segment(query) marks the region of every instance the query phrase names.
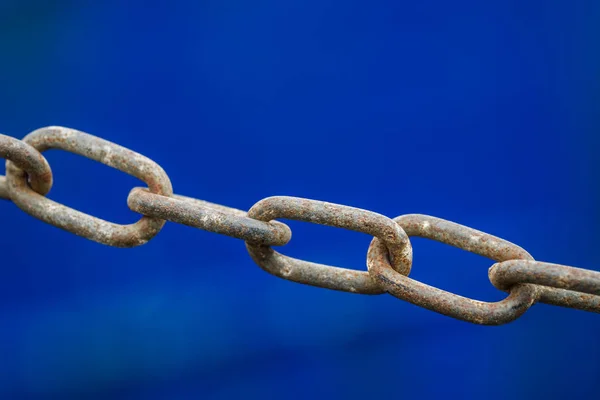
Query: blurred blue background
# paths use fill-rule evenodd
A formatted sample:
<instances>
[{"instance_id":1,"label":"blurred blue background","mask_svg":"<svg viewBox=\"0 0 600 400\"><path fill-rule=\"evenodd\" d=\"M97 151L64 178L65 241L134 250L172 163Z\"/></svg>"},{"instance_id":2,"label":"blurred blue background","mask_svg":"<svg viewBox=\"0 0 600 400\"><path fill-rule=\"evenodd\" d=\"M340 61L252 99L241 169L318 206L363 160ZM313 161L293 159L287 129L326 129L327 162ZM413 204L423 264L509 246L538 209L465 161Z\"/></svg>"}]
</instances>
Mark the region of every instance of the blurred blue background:
<instances>
[{"instance_id":1,"label":"blurred blue background","mask_svg":"<svg viewBox=\"0 0 600 400\"><path fill-rule=\"evenodd\" d=\"M541 260L598 270L598 144L600 85L600 2L482 1L266 1L98 2L6 0L0 2L0 132L18 137L45 125L63 125L103 137L152 158L166 169L177 193L245 209L266 196L286 194L363 207L392 217L407 213L424 213L456 221L513 241ZM385 398L591 398L600 388L600 316L538 304L518 320L501 327L482 327L451 319L387 296L361 296L298 285L270 276L254 265L240 241L169 223L149 244L133 249L118 249L96 244L35 220L6 201L1 203L2 266L0 273L0 398L7 399ZM139 217L125 206L128 193L140 181L82 157L57 150L45 153L56 176L50 198L113 222L132 223ZM412 278L480 300L496 301L505 297L486 278L492 261L436 243L415 239ZM364 270L368 235L289 221L295 237L281 252L308 260Z\"/></svg>"}]
</instances>

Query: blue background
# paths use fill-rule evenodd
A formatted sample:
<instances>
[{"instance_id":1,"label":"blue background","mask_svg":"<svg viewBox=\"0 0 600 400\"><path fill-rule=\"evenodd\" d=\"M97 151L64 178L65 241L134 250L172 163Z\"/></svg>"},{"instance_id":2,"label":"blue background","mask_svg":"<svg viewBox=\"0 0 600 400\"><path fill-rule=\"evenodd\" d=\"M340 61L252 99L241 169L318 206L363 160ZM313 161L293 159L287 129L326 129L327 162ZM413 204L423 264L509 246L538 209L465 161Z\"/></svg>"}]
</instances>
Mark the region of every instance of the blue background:
<instances>
[{"instance_id":1,"label":"blue background","mask_svg":"<svg viewBox=\"0 0 600 400\"><path fill-rule=\"evenodd\" d=\"M41 126L62 125L103 137L152 158L166 169L177 193L245 209L266 196L286 194L363 207L391 217L407 213L424 213L456 221L513 241L541 260L598 270L598 144L600 85L600 2L494 1L276 1L98 2L5 0L0 3L0 131L18 138ZM6 201L1 203L0 336L0 398L40 399L353 398L559 398L596 397L600 386L600 316L538 304L517 321L501 327L484 327L457 321L387 296L361 296L298 285L270 276L253 264L241 241L170 223L149 244L133 249L112 248L91 242L35 220ZM57 150L46 153L56 178L50 198L107 220L130 224L139 217L125 206L128 193L140 181L82 157ZM441 244L415 239L412 278L464 295L493 302L505 296L487 281L488 260ZM367 235L290 221L294 236L283 253L318 262L365 270Z\"/></svg>"}]
</instances>

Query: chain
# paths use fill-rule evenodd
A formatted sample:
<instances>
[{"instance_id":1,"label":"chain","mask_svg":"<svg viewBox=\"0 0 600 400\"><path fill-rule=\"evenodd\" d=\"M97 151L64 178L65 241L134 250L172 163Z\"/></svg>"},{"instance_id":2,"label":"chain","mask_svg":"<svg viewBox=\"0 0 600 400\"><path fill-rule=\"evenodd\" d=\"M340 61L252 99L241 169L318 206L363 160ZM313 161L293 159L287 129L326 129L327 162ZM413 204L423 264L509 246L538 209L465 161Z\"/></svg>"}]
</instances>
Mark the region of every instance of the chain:
<instances>
[{"instance_id":1,"label":"chain","mask_svg":"<svg viewBox=\"0 0 600 400\"><path fill-rule=\"evenodd\" d=\"M34 131L21 140L0 134L0 157L6 159L6 177L0 176L0 198L11 200L23 211L49 224L102 244L118 247L134 247L148 242L170 221L244 240L249 254L256 264L269 273L294 282L341 291L365 294L387 293L414 304L454 318L478 324L499 325L515 320L538 302L600 313L600 272L537 261L521 247L499 238L456 223L426 215L410 214L391 219L380 214L348 206L301 198L280 196L266 198L256 203L248 212L174 194L169 177L159 165L146 157L113 143L77 130L61 127L46 127ZM127 200L129 208L142 215L137 223L127 225L115 224L75 210L45 197L51 188L53 180L50 165L41 153L49 149L60 149L89 158L133 176L147 184L147 188L132 188ZM496 262L489 270L489 279L495 287L509 294L504 300L490 303L467 298L424 284L408 277L412 266L412 235L444 243L491 259ZM367 271L359 271L319 264L289 257L273 250L271 246L283 246L291 240L291 228L275 219L289 219L336 227L366 233L374 237L367 251Z\"/></svg>"}]
</instances>

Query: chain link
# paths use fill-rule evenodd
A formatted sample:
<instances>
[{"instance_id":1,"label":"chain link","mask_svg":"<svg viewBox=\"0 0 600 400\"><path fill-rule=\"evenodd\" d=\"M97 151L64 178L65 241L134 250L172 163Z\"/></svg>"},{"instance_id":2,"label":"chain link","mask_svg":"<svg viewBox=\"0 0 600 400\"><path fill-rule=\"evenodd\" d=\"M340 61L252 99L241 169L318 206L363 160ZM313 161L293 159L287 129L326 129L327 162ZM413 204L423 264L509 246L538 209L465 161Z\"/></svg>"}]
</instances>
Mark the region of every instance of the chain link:
<instances>
[{"instance_id":1,"label":"chain link","mask_svg":"<svg viewBox=\"0 0 600 400\"><path fill-rule=\"evenodd\" d=\"M386 247L386 254L389 254L393 268L402 274L409 274L412 257L412 248L405 232L389 218L373 212L347 206L300 198L279 196L264 199L255 204L248 212L249 217L265 221L277 218L284 218L358 231L380 238ZM267 272L285 279L318 287L364 294L378 294L383 293L382 287L376 284L368 273L313 263L282 255L269 247L246 242L247 249L253 260Z\"/></svg>"},{"instance_id":2,"label":"chain link","mask_svg":"<svg viewBox=\"0 0 600 400\"><path fill-rule=\"evenodd\" d=\"M538 301L544 303L589 311L598 311L600 307L600 282L597 272L561 265L529 260L509 260L493 265L489 271L489 278L493 285L499 289L509 291L514 285L526 283L538 285L540 291Z\"/></svg>"},{"instance_id":3,"label":"chain link","mask_svg":"<svg viewBox=\"0 0 600 400\"><path fill-rule=\"evenodd\" d=\"M128 198L128 205L130 209L138 213L171 221L205 230L210 232L217 233L259 244L278 246L287 244L291 238L291 230L287 225L277 222L264 222L248 217L246 212L196 199L178 195L169 197L153 193L143 188L133 188Z\"/></svg>"},{"instance_id":4,"label":"chain link","mask_svg":"<svg viewBox=\"0 0 600 400\"><path fill-rule=\"evenodd\" d=\"M496 325L509 322L517 318L530 308L540 295L537 286L516 282L508 288L510 295L502 301L491 303L473 300L426 285L394 271L385 257L385 248L376 237L369 247L367 258L368 268L381 286L394 296L420 306L451 317L479 324ZM415 236L429 239L450 245L497 261L514 260L532 260L531 255L517 245L496 237L456 223L425 215L413 214L396 217L394 221L403 228L409 237Z\"/></svg>"},{"instance_id":5,"label":"chain link","mask_svg":"<svg viewBox=\"0 0 600 400\"><path fill-rule=\"evenodd\" d=\"M248 212L192 198L173 194L171 183L165 171L150 159L106 140L72 129L61 127L45 127L32 132L22 140L0 134L0 157L6 159L6 177L0 176L0 198L11 200L23 211L47 223L102 244L118 247L132 247L145 243L158 233L167 220L244 240L251 258L264 270L276 276L296 282L336 290L364 294L381 294L386 292L414 304L454 318L478 324L497 325L513 321L538 302L600 313L600 272L537 261L521 247L499 238L456 223L426 215L410 214L391 219L370 211L321 201L285 196L270 197L257 202ZM128 225L114 224L70 208L45 197L52 185L53 177L49 164L41 153L49 149L60 149L84 156L138 178L147 184L147 188L133 188L126 201L130 209L142 215L138 222ZM497 288L510 294L503 300L491 303L474 300L441 290L409 278L413 258L410 238L414 236L423 237L490 258L497 262L489 270L489 281ZM276 252L270 246L283 246L291 240L291 229L278 218L303 221L362 232L374 237L367 251L367 272L324 265L297 259Z\"/></svg>"},{"instance_id":6,"label":"chain link","mask_svg":"<svg viewBox=\"0 0 600 400\"><path fill-rule=\"evenodd\" d=\"M164 225L165 221L156 217L143 216L138 222L128 225L115 224L86 214L50 200L31 189L27 183L27 172L8 160L6 166L9 195L13 202L25 212L45 222L91 240L117 247L132 247L143 244L156 235ZM73 129L58 127L47 127L35 131L26 136L22 141L41 152L51 149L60 149L81 155L136 177L147 183L152 192L169 196L173 193L170 180L162 168L148 158L108 141Z\"/></svg>"}]
</instances>

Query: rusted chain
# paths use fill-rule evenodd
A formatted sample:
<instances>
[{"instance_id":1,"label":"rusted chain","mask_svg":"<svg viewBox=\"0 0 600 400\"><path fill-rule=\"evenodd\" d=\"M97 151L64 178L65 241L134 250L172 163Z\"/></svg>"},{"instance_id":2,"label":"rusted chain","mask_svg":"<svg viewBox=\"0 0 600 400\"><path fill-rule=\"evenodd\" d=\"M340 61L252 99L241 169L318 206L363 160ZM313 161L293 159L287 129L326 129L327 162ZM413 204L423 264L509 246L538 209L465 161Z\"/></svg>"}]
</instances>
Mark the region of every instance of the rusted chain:
<instances>
[{"instance_id":1,"label":"rusted chain","mask_svg":"<svg viewBox=\"0 0 600 400\"><path fill-rule=\"evenodd\" d=\"M148 158L106 140L72 129L60 127L46 127L33 132L20 141L0 134L0 157L7 159L7 177L0 176L0 198L10 199L21 209L42 221L103 244L120 247L131 247L145 243L158 233L167 220L244 240L250 256L265 271L291 281L341 291L365 294L380 294L386 292L417 305L457 319L480 324L495 325L506 323L518 318L534 304L540 302L600 313L600 272L535 261L523 248L499 238L446 220L419 214L402 215L393 220L371 211L309 199L280 196L263 199L246 212L201 200L173 194L171 183L163 169ZM132 225L120 225L108 222L75 210L44 197L52 185L52 173L47 161L40 152L55 148L79 154L141 179L149 188L132 188L127 200L129 208L143 216ZM489 278L494 286L509 293L508 297L499 302L489 303L470 299L426 285L408 277L412 264L411 236L424 237L460 248L489 258L497 262L489 269ZM280 218L303 221L362 232L374 237L367 252L367 272L319 264L289 257L275 251L269 246L283 246L291 240L291 230L287 225L275 220Z\"/></svg>"},{"instance_id":2,"label":"rusted chain","mask_svg":"<svg viewBox=\"0 0 600 400\"><path fill-rule=\"evenodd\" d=\"M19 168L27 172L31 188L42 196L47 194L50 190L52 186L53 176L48 162L42 154L30 145L22 141L12 137L0 134L0 157L13 162ZM10 199L6 177L0 176L0 198Z\"/></svg>"},{"instance_id":3,"label":"rusted chain","mask_svg":"<svg viewBox=\"0 0 600 400\"><path fill-rule=\"evenodd\" d=\"M537 300L539 293L537 286L526 284L512 286L508 297L502 301L491 303L469 299L422 283L394 271L385 257L385 247L378 238L374 238L369 248L367 262L369 271L375 280L392 295L417 305L451 317L479 324L497 325L509 322L519 317ZM406 232L409 237L416 236L434 240L499 261L518 259L533 259L527 252L518 246L494 236L448 221L426 215L413 214L400 216L394 219Z\"/></svg>"},{"instance_id":4,"label":"rusted chain","mask_svg":"<svg viewBox=\"0 0 600 400\"><path fill-rule=\"evenodd\" d=\"M7 179L10 197L17 206L27 213L45 222L91 240L117 247L132 247L145 243L157 234L166 222L162 219L144 216L136 223L128 225L121 225L108 222L57 203L37 193L28 186L27 179L27 172L11 162L7 162ZM172 195L171 182L162 168L146 157L105 140L73 129L58 127L48 127L33 131L22 140L40 152L50 149L60 149L84 156L138 178L147 183L151 191L163 195Z\"/></svg>"},{"instance_id":5,"label":"rusted chain","mask_svg":"<svg viewBox=\"0 0 600 400\"><path fill-rule=\"evenodd\" d=\"M363 232L381 239L386 253L391 257L392 266L401 274L409 274L412 257L412 247L404 231L390 219L377 213L351 207L314 200L281 196L264 199L255 204L248 212L249 217L265 221L280 218L309 222ZM292 281L330 289L365 294L378 294L383 293L382 287L372 280L367 272L363 272L313 263L282 255L269 247L246 242L246 246L253 260L266 271L279 277Z\"/></svg>"},{"instance_id":6,"label":"rusted chain","mask_svg":"<svg viewBox=\"0 0 600 400\"><path fill-rule=\"evenodd\" d=\"M274 246L280 246L288 243L291 238L291 232L288 226L277 221L265 222L247 217L247 212L183 196L176 195L169 197L152 193L143 188L134 188L127 199L130 209L141 214L167 220L240 239L253 243Z\"/></svg>"},{"instance_id":7,"label":"rusted chain","mask_svg":"<svg viewBox=\"0 0 600 400\"><path fill-rule=\"evenodd\" d=\"M489 269L489 278L493 285L499 289L508 291L516 285L526 283L540 285L540 291L539 302L590 311L600 312L600 272L587 270L556 264L527 260L510 260L495 264Z\"/></svg>"}]
</instances>

